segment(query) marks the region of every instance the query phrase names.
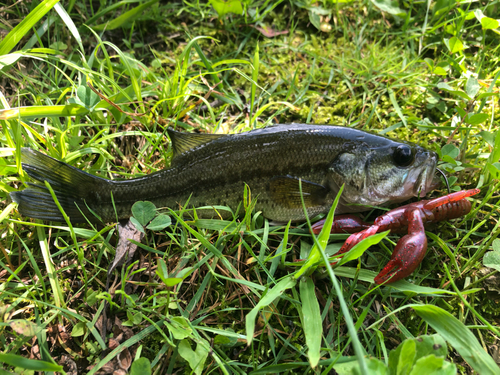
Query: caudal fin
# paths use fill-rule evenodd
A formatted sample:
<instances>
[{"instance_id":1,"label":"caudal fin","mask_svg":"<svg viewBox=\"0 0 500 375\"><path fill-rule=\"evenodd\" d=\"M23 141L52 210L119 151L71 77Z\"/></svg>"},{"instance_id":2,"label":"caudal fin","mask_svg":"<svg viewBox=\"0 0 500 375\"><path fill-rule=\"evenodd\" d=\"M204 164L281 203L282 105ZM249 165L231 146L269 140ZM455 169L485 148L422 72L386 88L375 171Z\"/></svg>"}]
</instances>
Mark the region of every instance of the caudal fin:
<instances>
[{"instance_id":1,"label":"caudal fin","mask_svg":"<svg viewBox=\"0 0 500 375\"><path fill-rule=\"evenodd\" d=\"M18 209L21 214L28 217L53 221L65 221L61 213L44 183L48 181L55 193L60 204L73 223L89 220L94 221L98 220L88 207L96 206L93 200L95 193L108 183L108 180L91 175L67 164L32 149L23 148L21 152L22 167L36 183L29 183L29 188L24 190L11 193L11 198L18 203Z\"/></svg>"}]
</instances>

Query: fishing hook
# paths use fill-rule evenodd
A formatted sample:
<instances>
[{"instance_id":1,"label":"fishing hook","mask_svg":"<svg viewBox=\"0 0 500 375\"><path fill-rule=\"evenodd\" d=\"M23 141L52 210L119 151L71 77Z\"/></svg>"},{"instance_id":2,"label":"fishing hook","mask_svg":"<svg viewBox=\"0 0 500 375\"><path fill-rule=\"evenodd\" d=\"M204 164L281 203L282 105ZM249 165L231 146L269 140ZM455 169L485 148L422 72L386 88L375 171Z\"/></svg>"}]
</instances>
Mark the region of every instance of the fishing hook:
<instances>
[{"instance_id":1,"label":"fishing hook","mask_svg":"<svg viewBox=\"0 0 500 375\"><path fill-rule=\"evenodd\" d=\"M447 187L448 193L449 195L451 192L449 184L447 177L443 171L441 169L437 168L436 167L436 171L440 173L444 179Z\"/></svg>"}]
</instances>

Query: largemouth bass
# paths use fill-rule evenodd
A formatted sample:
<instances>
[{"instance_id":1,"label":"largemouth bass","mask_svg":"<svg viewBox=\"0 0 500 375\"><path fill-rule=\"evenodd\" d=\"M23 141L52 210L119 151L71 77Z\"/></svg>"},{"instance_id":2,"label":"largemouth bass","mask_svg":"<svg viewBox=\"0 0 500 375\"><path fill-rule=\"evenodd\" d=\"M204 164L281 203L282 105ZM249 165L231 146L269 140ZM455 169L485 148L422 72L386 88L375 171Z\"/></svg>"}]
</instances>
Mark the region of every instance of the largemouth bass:
<instances>
[{"instance_id":1,"label":"largemouth bass","mask_svg":"<svg viewBox=\"0 0 500 375\"><path fill-rule=\"evenodd\" d=\"M168 130L174 153L170 167L144 177L121 181L109 180L86 173L76 168L31 149L22 148L22 167L35 182L30 184L30 188L10 194L21 214L33 218L56 221L65 220L44 183L49 182L65 212L73 222L96 221L96 215L105 222L131 217L131 206L138 200L151 201L158 207L177 209L188 203L189 207L224 206L237 210L243 197L244 183L249 186L253 198L257 200L255 208L268 218L280 222L305 220L300 194L301 186L307 214L311 217L329 210L341 186L345 185L336 213L358 212L368 210L367 206L381 205L403 201L415 196L422 197L434 187L437 155L417 145L346 127L319 125L290 124L274 126L233 135L189 134ZM199 217L227 216L223 211L206 208L197 211Z\"/></svg>"}]
</instances>

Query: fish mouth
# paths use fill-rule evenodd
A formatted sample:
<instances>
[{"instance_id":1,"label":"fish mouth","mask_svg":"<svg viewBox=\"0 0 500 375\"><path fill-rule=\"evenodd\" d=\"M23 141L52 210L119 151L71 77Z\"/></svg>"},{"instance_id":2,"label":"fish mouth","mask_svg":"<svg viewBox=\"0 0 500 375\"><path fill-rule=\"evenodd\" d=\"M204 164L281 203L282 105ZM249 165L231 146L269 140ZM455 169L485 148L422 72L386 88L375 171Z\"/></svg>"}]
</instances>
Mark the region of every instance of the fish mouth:
<instances>
[{"instance_id":1,"label":"fish mouth","mask_svg":"<svg viewBox=\"0 0 500 375\"><path fill-rule=\"evenodd\" d=\"M440 178L436 175L437 167L437 154L429 152L426 156L426 160L422 167L421 171L414 183L413 188L413 192L414 196L421 198L425 197L429 192L433 190L441 184Z\"/></svg>"}]
</instances>

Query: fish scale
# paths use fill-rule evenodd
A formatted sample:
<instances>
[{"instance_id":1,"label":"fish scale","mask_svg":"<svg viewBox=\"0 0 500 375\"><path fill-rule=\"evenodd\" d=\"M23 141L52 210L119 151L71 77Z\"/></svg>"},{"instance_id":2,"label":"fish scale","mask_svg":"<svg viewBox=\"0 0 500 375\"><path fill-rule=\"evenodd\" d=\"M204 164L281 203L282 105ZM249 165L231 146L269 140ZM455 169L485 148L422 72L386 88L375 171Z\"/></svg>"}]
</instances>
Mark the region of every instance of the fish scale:
<instances>
[{"instance_id":1,"label":"fish scale","mask_svg":"<svg viewBox=\"0 0 500 375\"><path fill-rule=\"evenodd\" d=\"M219 135L187 134L169 130L174 152L171 167L143 177L127 180L113 181L94 176L31 149L22 149L23 168L35 181L27 189L10 194L24 216L48 220L63 221L62 216L44 185L44 181L48 181L72 222L82 222L87 218L95 221L93 212L106 222L131 217L131 206L138 200L149 200L159 207L177 209L189 202L189 208L218 205L227 206L235 212L242 201L245 183L249 186L252 198L257 200L255 208L268 218L276 221L301 220L305 218L300 197L301 187L308 215L313 216L328 211L341 186L346 185L336 213L364 211L366 207L352 205L381 205L411 198L419 190L424 193L432 188L437 157L435 153L413 144L399 141L351 128L326 125L289 124L273 126L233 135ZM401 147L411 151L412 163L407 166L398 165L397 155ZM227 217L228 213L217 212L213 209L196 210L199 217Z\"/></svg>"}]
</instances>

